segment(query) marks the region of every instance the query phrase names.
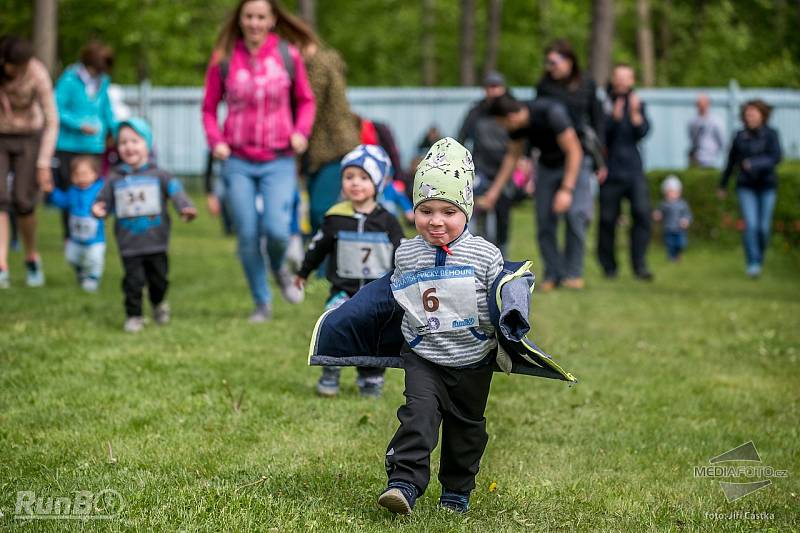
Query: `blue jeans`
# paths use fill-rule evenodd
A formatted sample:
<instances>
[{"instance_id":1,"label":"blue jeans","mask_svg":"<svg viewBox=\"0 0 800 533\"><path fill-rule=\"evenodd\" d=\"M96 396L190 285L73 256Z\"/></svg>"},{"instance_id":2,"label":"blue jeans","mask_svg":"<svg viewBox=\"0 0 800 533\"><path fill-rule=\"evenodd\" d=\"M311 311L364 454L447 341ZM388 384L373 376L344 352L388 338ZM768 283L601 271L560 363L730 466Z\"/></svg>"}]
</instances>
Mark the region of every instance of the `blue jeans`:
<instances>
[{"instance_id":1,"label":"blue jeans","mask_svg":"<svg viewBox=\"0 0 800 533\"><path fill-rule=\"evenodd\" d=\"M743 235L743 244L748 267L762 266L770 235L772 218L776 199L776 189L758 190L743 187L739 187L737 191L740 207L745 224Z\"/></svg>"},{"instance_id":2,"label":"blue jeans","mask_svg":"<svg viewBox=\"0 0 800 533\"><path fill-rule=\"evenodd\" d=\"M688 243L687 232L682 230L676 231L663 231L663 238L668 257L671 260L676 260L687 246Z\"/></svg>"},{"instance_id":3,"label":"blue jeans","mask_svg":"<svg viewBox=\"0 0 800 533\"><path fill-rule=\"evenodd\" d=\"M292 212L297 185L295 160L291 157L283 157L267 162L253 162L233 156L223 162L222 174L227 190L227 199L238 240L238 254L256 306L271 302L271 295L268 283L265 262L261 247L261 238L266 237L267 242L266 251L273 271L279 270L282 265L289 237ZM264 209L259 213L256 208L256 196L262 196Z\"/></svg>"}]
</instances>

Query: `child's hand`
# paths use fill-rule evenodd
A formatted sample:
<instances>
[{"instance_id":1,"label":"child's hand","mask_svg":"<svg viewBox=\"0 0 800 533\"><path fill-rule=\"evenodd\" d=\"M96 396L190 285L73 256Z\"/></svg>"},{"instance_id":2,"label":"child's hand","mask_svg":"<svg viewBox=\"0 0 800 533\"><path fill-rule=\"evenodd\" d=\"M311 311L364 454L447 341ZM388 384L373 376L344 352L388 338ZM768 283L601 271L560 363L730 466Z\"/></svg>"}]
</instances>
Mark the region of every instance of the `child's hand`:
<instances>
[{"instance_id":1,"label":"child's hand","mask_svg":"<svg viewBox=\"0 0 800 533\"><path fill-rule=\"evenodd\" d=\"M686 229L688 228L690 224L689 219L685 218L683 218L679 220L679 224L682 229Z\"/></svg>"},{"instance_id":2,"label":"child's hand","mask_svg":"<svg viewBox=\"0 0 800 533\"><path fill-rule=\"evenodd\" d=\"M653 220L657 222L661 221L663 217L661 212L657 210L655 210L654 212L653 210L652 216Z\"/></svg>"},{"instance_id":3,"label":"child's hand","mask_svg":"<svg viewBox=\"0 0 800 533\"><path fill-rule=\"evenodd\" d=\"M190 222L192 220L197 216L197 212L196 208L192 207L185 207L180 210L180 215L182 220L186 222Z\"/></svg>"},{"instance_id":4,"label":"child's hand","mask_svg":"<svg viewBox=\"0 0 800 533\"><path fill-rule=\"evenodd\" d=\"M294 286L298 289L302 289L304 286L306 279L299 276L295 276L294 282Z\"/></svg>"},{"instance_id":5,"label":"child's hand","mask_svg":"<svg viewBox=\"0 0 800 533\"><path fill-rule=\"evenodd\" d=\"M94 204L91 209L92 214L97 218L102 218L106 217L107 213L106 205L104 201L99 201Z\"/></svg>"}]
</instances>

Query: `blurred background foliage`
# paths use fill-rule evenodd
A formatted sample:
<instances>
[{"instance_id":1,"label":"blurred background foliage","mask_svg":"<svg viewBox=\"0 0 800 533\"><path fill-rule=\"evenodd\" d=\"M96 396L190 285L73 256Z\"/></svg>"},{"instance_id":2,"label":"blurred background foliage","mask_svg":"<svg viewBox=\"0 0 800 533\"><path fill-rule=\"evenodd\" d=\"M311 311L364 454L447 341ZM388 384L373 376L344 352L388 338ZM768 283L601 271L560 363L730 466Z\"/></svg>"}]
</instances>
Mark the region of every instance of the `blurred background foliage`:
<instances>
[{"instance_id":1,"label":"blurred background foliage","mask_svg":"<svg viewBox=\"0 0 800 533\"><path fill-rule=\"evenodd\" d=\"M743 86L800 88L800 2L787 0L667 0L651 3L651 20L654 39L656 86L722 86L734 77ZM149 78L156 85L200 85L215 36L228 11L236 4L231 0L59 0L58 59L61 68L76 60L81 45L92 36L110 43L116 51L115 82L126 84ZM423 21L430 21L435 45L435 86L459 85L459 45L461 0L429 0L434 10L426 12L423 0L320 0L316 2L317 31L324 41L339 50L348 64L350 86L422 86L422 47ZM586 67L592 15L592 0L544 0L528 2L506 0L503 4L498 67L513 85L532 85L542 73L542 48L555 37L570 38ZM638 24L636 0L617 0L614 4L616 25L612 59L638 65L636 38ZM32 36L33 3L29 0L4 0L0 31ZM487 0L475 1L475 70L480 81L486 47ZM282 2L289 9L297 13L298 0Z\"/></svg>"}]
</instances>

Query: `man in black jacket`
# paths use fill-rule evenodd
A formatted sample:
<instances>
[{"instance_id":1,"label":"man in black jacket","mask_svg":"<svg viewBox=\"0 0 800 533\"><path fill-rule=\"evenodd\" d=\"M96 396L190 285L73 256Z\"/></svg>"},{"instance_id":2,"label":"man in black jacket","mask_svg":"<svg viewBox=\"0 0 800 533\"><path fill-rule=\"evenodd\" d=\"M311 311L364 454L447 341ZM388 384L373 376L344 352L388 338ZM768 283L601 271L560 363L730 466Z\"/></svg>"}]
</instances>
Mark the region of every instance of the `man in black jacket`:
<instances>
[{"instance_id":1,"label":"man in black jacket","mask_svg":"<svg viewBox=\"0 0 800 533\"><path fill-rule=\"evenodd\" d=\"M475 167L474 194L479 197L489 189L499 171L509 143L509 136L505 129L499 124L489 112L489 106L492 99L507 93L505 78L498 72L490 71L484 79L485 97L473 105L464 120L458 134L457 140L471 150ZM510 212L512 197L503 189L492 209L477 211L470 228L473 233L484 237L496 245L504 254L509 232Z\"/></svg>"},{"instance_id":2,"label":"man in black jacket","mask_svg":"<svg viewBox=\"0 0 800 533\"><path fill-rule=\"evenodd\" d=\"M632 264L635 276L639 279L648 281L654 278L646 266L646 252L651 233L650 222L651 212L647 184L637 144L647 135L649 128L644 104L633 90L635 79L632 67L620 63L614 68L609 95L611 110L606 123L606 137L608 156L608 175L601 183L599 195L600 219L598 234L598 258L607 278L614 278L617 274L617 264L615 256L615 232L623 197L627 198L631 205L632 224L630 240Z\"/></svg>"}]
</instances>

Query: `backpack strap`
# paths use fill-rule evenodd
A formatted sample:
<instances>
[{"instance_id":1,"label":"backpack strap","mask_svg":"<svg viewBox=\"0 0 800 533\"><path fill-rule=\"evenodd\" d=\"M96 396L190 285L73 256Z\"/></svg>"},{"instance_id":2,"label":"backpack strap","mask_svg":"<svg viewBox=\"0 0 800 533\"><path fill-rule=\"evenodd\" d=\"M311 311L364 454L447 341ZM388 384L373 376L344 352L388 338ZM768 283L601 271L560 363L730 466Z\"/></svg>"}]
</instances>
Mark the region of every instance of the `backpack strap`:
<instances>
[{"instance_id":1,"label":"backpack strap","mask_svg":"<svg viewBox=\"0 0 800 533\"><path fill-rule=\"evenodd\" d=\"M230 62L228 57L224 57L219 63L219 67L221 91L221 99L224 99L225 94L226 90L226 81L228 76L229 70Z\"/></svg>"},{"instance_id":2,"label":"backpack strap","mask_svg":"<svg viewBox=\"0 0 800 533\"><path fill-rule=\"evenodd\" d=\"M284 65L289 75L291 81L293 86L295 79L295 67L294 62L289 50L289 45L287 41L281 38L280 37L278 44L280 54Z\"/></svg>"}]
</instances>

